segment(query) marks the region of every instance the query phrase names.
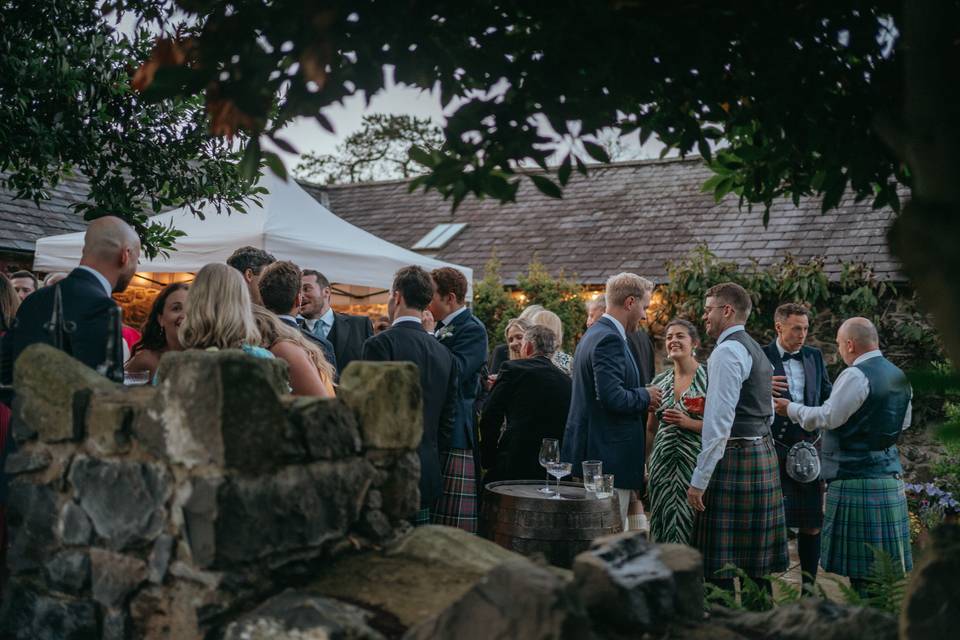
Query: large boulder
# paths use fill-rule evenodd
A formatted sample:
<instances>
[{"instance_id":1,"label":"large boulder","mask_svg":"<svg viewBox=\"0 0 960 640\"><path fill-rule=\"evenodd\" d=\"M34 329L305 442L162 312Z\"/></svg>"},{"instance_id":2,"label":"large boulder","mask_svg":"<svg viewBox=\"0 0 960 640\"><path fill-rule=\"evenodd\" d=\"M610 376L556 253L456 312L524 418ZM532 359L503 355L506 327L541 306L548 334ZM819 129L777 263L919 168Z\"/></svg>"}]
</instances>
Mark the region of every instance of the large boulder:
<instances>
[{"instance_id":1,"label":"large boulder","mask_svg":"<svg viewBox=\"0 0 960 640\"><path fill-rule=\"evenodd\" d=\"M573 566L576 588L595 622L601 627L606 627L618 632L635 632L663 628L673 620L699 616L703 612L702 561L699 553L694 549L680 545L656 545L648 541L638 532L626 532L595 540L590 550L577 556Z\"/></svg>"},{"instance_id":2,"label":"large boulder","mask_svg":"<svg viewBox=\"0 0 960 640\"><path fill-rule=\"evenodd\" d=\"M91 640L101 637L96 604L90 601L80 601L66 600L44 595L12 582L10 592L4 594L3 609L0 615L0 637L11 640Z\"/></svg>"},{"instance_id":3,"label":"large boulder","mask_svg":"<svg viewBox=\"0 0 960 640\"><path fill-rule=\"evenodd\" d=\"M427 640L435 638L456 638L460 640L512 640L518 638L529 640L582 640L591 636L590 623L585 610L566 579L557 572L545 566L537 565L526 559L513 559L497 566L456 602L438 615L414 627L403 637L407 640Z\"/></svg>"},{"instance_id":4,"label":"large boulder","mask_svg":"<svg viewBox=\"0 0 960 640\"><path fill-rule=\"evenodd\" d=\"M300 640L308 638L327 638L331 640L384 640L384 636L369 625L372 613L355 606L311 593L291 589L269 599L250 612L242 616L228 626L224 635L224 640Z\"/></svg>"},{"instance_id":5,"label":"large boulder","mask_svg":"<svg viewBox=\"0 0 960 640\"><path fill-rule=\"evenodd\" d=\"M422 433L422 396L418 368L411 362L372 362L354 361L345 370L340 377L339 397L357 414L364 446L375 449L417 449Z\"/></svg>"},{"instance_id":6,"label":"large boulder","mask_svg":"<svg viewBox=\"0 0 960 640\"><path fill-rule=\"evenodd\" d=\"M56 548L58 523L57 497L53 489L49 486L15 482L10 487L7 507L10 542L8 553L8 566L13 574L38 568L49 559L51 551Z\"/></svg>"},{"instance_id":7,"label":"large boulder","mask_svg":"<svg viewBox=\"0 0 960 640\"><path fill-rule=\"evenodd\" d=\"M929 638L946 638L957 631L953 628L960 605L960 525L942 525L932 532L931 542L918 566L913 570L907 590L900 620L900 637L906 640L919 640Z\"/></svg>"},{"instance_id":8,"label":"large boulder","mask_svg":"<svg viewBox=\"0 0 960 640\"><path fill-rule=\"evenodd\" d=\"M897 640L896 618L878 609L846 606L832 601L815 598L806 598L801 601L777 607L765 612L736 612L714 608L711 621L686 637L716 640L733 632L737 638L791 640L847 640L859 638L873 640Z\"/></svg>"}]
</instances>

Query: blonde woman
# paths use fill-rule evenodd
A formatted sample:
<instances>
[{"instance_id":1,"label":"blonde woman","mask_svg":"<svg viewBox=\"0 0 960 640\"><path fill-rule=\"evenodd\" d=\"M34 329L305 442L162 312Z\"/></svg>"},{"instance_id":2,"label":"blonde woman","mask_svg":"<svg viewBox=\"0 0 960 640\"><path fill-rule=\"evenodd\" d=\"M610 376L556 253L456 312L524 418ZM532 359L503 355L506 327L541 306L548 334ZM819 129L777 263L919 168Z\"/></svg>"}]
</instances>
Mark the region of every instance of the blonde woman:
<instances>
[{"instance_id":1,"label":"blonde woman","mask_svg":"<svg viewBox=\"0 0 960 640\"><path fill-rule=\"evenodd\" d=\"M179 328L180 342L184 349L203 349L207 350L240 349L254 357L273 358L273 353L259 346L260 336L254 320L249 292L241 273L224 263L214 263L203 266L188 290L186 315Z\"/></svg>"},{"instance_id":2,"label":"blonde woman","mask_svg":"<svg viewBox=\"0 0 960 640\"><path fill-rule=\"evenodd\" d=\"M259 305L254 305L254 316L261 339L260 345L288 364L291 389L294 395L313 396L332 398L335 394L333 384L335 373L333 366L326 360L320 348L305 338L300 331L283 323L276 315Z\"/></svg>"},{"instance_id":3,"label":"blonde woman","mask_svg":"<svg viewBox=\"0 0 960 640\"><path fill-rule=\"evenodd\" d=\"M551 311L544 309L534 314L530 319L531 325L543 326L551 330L555 335L558 348L551 358L551 362L569 376L572 371L573 358L559 348L563 342L563 327L562 322L558 315Z\"/></svg>"}]
</instances>

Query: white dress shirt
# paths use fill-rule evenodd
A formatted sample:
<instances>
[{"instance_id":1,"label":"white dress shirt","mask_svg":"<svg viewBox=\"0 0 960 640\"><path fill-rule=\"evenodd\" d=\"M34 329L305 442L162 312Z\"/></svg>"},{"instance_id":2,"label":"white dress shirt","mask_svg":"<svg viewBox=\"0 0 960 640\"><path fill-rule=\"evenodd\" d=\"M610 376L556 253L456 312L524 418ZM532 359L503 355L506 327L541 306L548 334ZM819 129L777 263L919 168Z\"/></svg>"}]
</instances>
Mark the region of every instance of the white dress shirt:
<instances>
[{"instance_id":1,"label":"white dress shirt","mask_svg":"<svg viewBox=\"0 0 960 640\"><path fill-rule=\"evenodd\" d=\"M94 275L105 291L108 296L112 296L112 292L113 287L105 276L96 270L86 265L80 265L76 268L84 270Z\"/></svg>"},{"instance_id":2,"label":"white dress shirt","mask_svg":"<svg viewBox=\"0 0 960 640\"><path fill-rule=\"evenodd\" d=\"M697 489L706 490L716 465L724 455L726 442L729 439L743 382L748 378L752 370L752 359L744 346L740 342L725 339L735 332L745 330L744 325L735 325L722 332L718 338L718 344L711 354L707 362L709 384L707 391L701 438L702 446L690 484Z\"/></svg>"},{"instance_id":3,"label":"white dress shirt","mask_svg":"<svg viewBox=\"0 0 960 640\"><path fill-rule=\"evenodd\" d=\"M422 325L422 318L418 316L399 316L392 322L391 326L395 325L402 322L416 322Z\"/></svg>"},{"instance_id":4,"label":"white dress shirt","mask_svg":"<svg viewBox=\"0 0 960 640\"><path fill-rule=\"evenodd\" d=\"M625 341L627 340L626 333L624 326L614 317L607 313L603 313L601 317L606 318L612 322L617 330Z\"/></svg>"},{"instance_id":5,"label":"white dress shirt","mask_svg":"<svg viewBox=\"0 0 960 640\"><path fill-rule=\"evenodd\" d=\"M312 319L303 318L307 329L311 334L316 335L315 327L318 322L323 322L321 337L326 339L335 321L335 313L331 306L329 307L326 312L318 318Z\"/></svg>"},{"instance_id":6,"label":"white dress shirt","mask_svg":"<svg viewBox=\"0 0 960 640\"><path fill-rule=\"evenodd\" d=\"M882 356L880 349L861 354L851 365L841 372L834 383L830 396L823 405L816 407L808 407L796 402L791 402L787 408L788 417L807 431L822 429L832 430L844 425L863 404L869 395L869 382L866 375L855 366L869 359ZM912 417L912 398L908 405L903 424L904 430L910 426Z\"/></svg>"},{"instance_id":7,"label":"white dress shirt","mask_svg":"<svg viewBox=\"0 0 960 640\"><path fill-rule=\"evenodd\" d=\"M466 311L467 307L464 306L452 312L442 319L435 331L435 335L439 335L440 331L445 327L449 326L456 317L462 313Z\"/></svg>"},{"instance_id":8,"label":"white dress shirt","mask_svg":"<svg viewBox=\"0 0 960 640\"><path fill-rule=\"evenodd\" d=\"M791 396L793 400L802 403L805 392L805 375L802 360L790 359L782 361L787 380L788 388ZM787 352L782 346L778 338L776 341L776 347L782 359Z\"/></svg>"}]
</instances>

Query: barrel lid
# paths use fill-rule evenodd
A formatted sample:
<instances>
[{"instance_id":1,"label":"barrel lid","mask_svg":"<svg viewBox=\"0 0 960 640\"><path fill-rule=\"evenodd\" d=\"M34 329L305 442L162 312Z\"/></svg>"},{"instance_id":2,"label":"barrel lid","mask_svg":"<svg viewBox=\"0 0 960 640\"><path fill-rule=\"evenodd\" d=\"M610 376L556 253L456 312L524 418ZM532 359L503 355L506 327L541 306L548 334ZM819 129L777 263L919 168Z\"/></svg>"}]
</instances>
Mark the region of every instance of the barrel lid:
<instances>
[{"instance_id":1,"label":"barrel lid","mask_svg":"<svg viewBox=\"0 0 960 640\"><path fill-rule=\"evenodd\" d=\"M507 480L489 483L485 486L486 490L499 495L524 498L550 500L553 496L539 492L544 485L544 481L534 480ZM562 482L560 492L563 499L573 501L588 501L599 502L610 501L611 498L598 499L593 495L588 495L581 483ZM556 482L550 482L550 487L556 491Z\"/></svg>"}]
</instances>

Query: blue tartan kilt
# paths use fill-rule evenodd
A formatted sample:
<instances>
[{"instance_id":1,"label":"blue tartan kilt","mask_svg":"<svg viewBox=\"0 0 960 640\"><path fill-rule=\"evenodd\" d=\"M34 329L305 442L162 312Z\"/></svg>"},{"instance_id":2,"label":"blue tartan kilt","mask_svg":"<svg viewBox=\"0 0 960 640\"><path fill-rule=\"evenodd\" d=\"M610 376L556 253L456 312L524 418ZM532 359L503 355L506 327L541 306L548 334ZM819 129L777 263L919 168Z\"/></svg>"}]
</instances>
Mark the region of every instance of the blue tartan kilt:
<instances>
[{"instance_id":1,"label":"blue tartan kilt","mask_svg":"<svg viewBox=\"0 0 960 640\"><path fill-rule=\"evenodd\" d=\"M728 442L723 457L717 465L704 496L705 511L697 514L691 544L703 554L705 579L735 577L735 572L724 567L732 564L752 577L759 578L773 572L782 572L788 568L788 551L782 491L779 480L779 467L770 436L758 441L732 440Z\"/></svg>"},{"instance_id":2,"label":"blue tartan kilt","mask_svg":"<svg viewBox=\"0 0 960 640\"><path fill-rule=\"evenodd\" d=\"M442 475L443 489L431 514L433 524L456 527L476 534L478 521L477 486L476 468L473 451L468 449L454 449L446 453Z\"/></svg>"},{"instance_id":3,"label":"blue tartan kilt","mask_svg":"<svg viewBox=\"0 0 960 640\"><path fill-rule=\"evenodd\" d=\"M868 578L872 576L875 555L870 546L884 550L907 573L913 566L910 539L908 509L902 479L890 478L837 480L830 481L827 492L825 518L821 542L821 565L826 571L854 578Z\"/></svg>"}]
</instances>

